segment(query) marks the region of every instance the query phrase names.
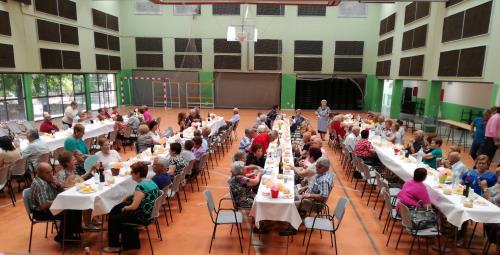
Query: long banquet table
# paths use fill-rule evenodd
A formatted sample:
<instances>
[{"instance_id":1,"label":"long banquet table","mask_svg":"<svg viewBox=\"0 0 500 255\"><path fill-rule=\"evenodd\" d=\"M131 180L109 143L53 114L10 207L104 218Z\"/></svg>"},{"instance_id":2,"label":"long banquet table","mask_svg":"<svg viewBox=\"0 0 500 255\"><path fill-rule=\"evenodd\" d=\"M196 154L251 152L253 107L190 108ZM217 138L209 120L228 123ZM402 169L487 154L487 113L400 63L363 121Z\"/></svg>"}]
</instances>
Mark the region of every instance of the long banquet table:
<instances>
[{"instance_id":1,"label":"long banquet table","mask_svg":"<svg viewBox=\"0 0 500 255\"><path fill-rule=\"evenodd\" d=\"M114 128L115 122L111 120L106 120L102 122L98 121L92 124L85 124L85 134L83 138L84 139L95 137L106 134L112 132ZM59 148L64 147L64 141L73 134L73 129L68 129L57 132L53 135L47 134L41 134L40 137L41 141L45 142L52 152ZM27 139L20 139L20 146L21 152L27 147L29 143Z\"/></svg>"},{"instance_id":2,"label":"long banquet table","mask_svg":"<svg viewBox=\"0 0 500 255\"><path fill-rule=\"evenodd\" d=\"M278 198L271 198L270 193L270 189L265 185L264 181L261 182L251 210L250 215L254 217L256 226L259 227L259 222L264 220L288 222L293 228L298 229L302 221L299 213L295 205L294 198L294 171L288 165L293 165L293 161L292 146L290 140L290 131L288 121L284 121L279 130L279 125L275 124L273 129L279 131L281 135L280 142L280 146L282 150L284 169L283 179L278 179L279 157L275 157L278 148L277 144L277 140L271 143L267 151L268 155L264 169L265 173L261 180L272 180L277 185L282 185L291 192L287 194L280 192Z\"/></svg>"},{"instance_id":3,"label":"long banquet table","mask_svg":"<svg viewBox=\"0 0 500 255\"><path fill-rule=\"evenodd\" d=\"M202 122L202 126L208 126L211 130L210 136L211 136L217 133L220 128L226 124L226 123L223 117L221 116L219 116L214 119L210 121L205 120ZM192 138L194 133L195 129L194 127L188 127L182 132L184 138Z\"/></svg>"},{"instance_id":4,"label":"long banquet table","mask_svg":"<svg viewBox=\"0 0 500 255\"><path fill-rule=\"evenodd\" d=\"M458 194L446 195L443 192L444 188L440 188L437 178L437 171L433 171L435 175L428 175L425 184L433 205L437 207L446 217L448 222L457 227L460 228L463 222L470 220L481 223L500 223L500 208L479 196L474 203L472 208L465 207L463 204L464 197ZM393 147L389 145L372 144L381 162L390 170L400 178L405 181L412 178L414 170L419 166L414 158L410 156L409 160L402 159L394 153Z\"/></svg>"}]
</instances>

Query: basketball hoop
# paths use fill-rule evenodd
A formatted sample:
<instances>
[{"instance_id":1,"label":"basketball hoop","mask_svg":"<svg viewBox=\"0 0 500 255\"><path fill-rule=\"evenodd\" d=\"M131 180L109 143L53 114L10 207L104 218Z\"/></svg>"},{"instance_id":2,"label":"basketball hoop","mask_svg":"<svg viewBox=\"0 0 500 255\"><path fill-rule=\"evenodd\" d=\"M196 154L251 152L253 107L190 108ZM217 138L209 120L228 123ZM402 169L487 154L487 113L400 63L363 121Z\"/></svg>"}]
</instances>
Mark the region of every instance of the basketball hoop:
<instances>
[{"instance_id":1,"label":"basketball hoop","mask_svg":"<svg viewBox=\"0 0 500 255\"><path fill-rule=\"evenodd\" d=\"M245 32L238 32L236 38L237 36L237 40L241 43L239 44L244 44L242 43L246 42L247 38L247 36Z\"/></svg>"}]
</instances>

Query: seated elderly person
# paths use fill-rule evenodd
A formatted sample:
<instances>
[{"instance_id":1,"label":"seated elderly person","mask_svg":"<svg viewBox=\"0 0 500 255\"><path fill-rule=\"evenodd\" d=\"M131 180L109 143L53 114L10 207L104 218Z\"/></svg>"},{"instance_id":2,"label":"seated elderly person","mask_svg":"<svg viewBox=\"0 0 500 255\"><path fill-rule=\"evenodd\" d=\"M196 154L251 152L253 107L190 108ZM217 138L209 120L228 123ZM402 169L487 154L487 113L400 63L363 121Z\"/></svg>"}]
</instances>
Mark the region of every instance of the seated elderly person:
<instances>
[{"instance_id":1,"label":"seated elderly person","mask_svg":"<svg viewBox=\"0 0 500 255\"><path fill-rule=\"evenodd\" d=\"M239 113L239 109L238 108L234 108L233 111L233 116L229 119L228 124L233 124L240 120L241 118Z\"/></svg>"},{"instance_id":2,"label":"seated elderly person","mask_svg":"<svg viewBox=\"0 0 500 255\"><path fill-rule=\"evenodd\" d=\"M456 152L450 152L448 155L447 159L443 162L445 167L451 169L452 173L452 179L453 183L460 179L460 178L463 174L469 170L467 166L461 161L460 153Z\"/></svg>"},{"instance_id":3,"label":"seated elderly person","mask_svg":"<svg viewBox=\"0 0 500 255\"><path fill-rule=\"evenodd\" d=\"M334 133L332 132L335 131L338 137L344 139L346 134L345 128L342 125L343 117L344 116L339 114L333 117L330 127L330 133Z\"/></svg>"},{"instance_id":4,"label":"seated elderly person","mask_svg":"<svg viewBox=\"0 0 500 255\"><path fill-rule=\"evenodd\" d=\"M481 195L490 187L494 186L497 182L497 178L495 172L489 171L490 161L487 155L479 155L475 161L475 168L477 169L472 169L463 174L461 178L461 183L463 184L469 182L471 187L475 193Z\"/></svg>"},{"instance_id":5,"label":"seated elderly person","mask_svg":"<svg viewBox=\"0 0 500 255\"><path fill-rule=\"evenodd\" d=\"M405 135L401 133L399 124L394 122L390 128L390 135L387 136L387 140L392 143L396 145L402 145L404 137L402 136Z\"/></svg>"},{"instance_id":6,"label":"seated elderly person","mask_svg":"<svg viewBox=\"0 0 500 255\"><path fill-rule=\"evenodd\" d=\"M414 132L413 136L413 140L412 140L405 146L408 151L412 154L414 154L418 152L421 148L423 149L425 145L424 137L424 133L422 130L418 130Z\"/></svg>"},{"instance_id":7,"label":"seated elderly person","mask_svg":"<svg viewBox=\"0 0 500 255\"><path fill-rule=\"evenodd\" d=\"M254 141L253 139L252 145L255 144L261 144L263 149L263 153L266 154L268 148L270 143L277 139L279 134L278 135L278 131L274 130L273 130L268 133L268 132L261 133L255 137Z\"/></svg>"},{"instance_id":8,"label":"seated elderly person","mask_svg":"<svg viewBox=\"0 0 500 255\"><path fill-rule=\"evenodd\" d=\"M262 169L260 166L254 165L245 165L245 175L250 178L255 178L255 171L262 171ZM233 162L239 161L243 162L246 162L247 158L247 152L242 150L238 150L233 154L232 161Z\"/></svg>"},{"instance_id":9,"label":"seated elderly person","mask_svg":"<svg viewBox=\"0 0 500 255\"><path fill-rule=\"evenodd\" d=\"M168 173L171 177L175 177L176 175L180 174L187 164L185 160L180 156L181 150L182 152L182 147L180 143L174 143L170 144L170 156L168 159L168 164L169 166Z\"/></svg>"},{"instance_id":10,"label":"seated elderly person","mask_svg":"<svg viewBox=\"0 0 500 255\"><path fill-rule=\"evenodd\" d=\"M211 129L208 127L203 127L201 133L201 137L202 135L203 141L202 145L207 151L209 148L209 137L211 133Z\"/></svg>"},{"instance_id":11,"label":"seated elderly person","mask_svg":"<svg viewBox=\"0 0 500 255\"><path fill-rule=\"evenodd\" d=\"M64 149L68 151L74 152L78 152L82 155L87 155L89 154L89 150L87 146L83 140L82 139L85 133L85 127L81 124L75 124L73 127L73 135L65 140L64 145Z\"/></svg>"},{"instance_id":12,"label":"seated elderly person","mask_svg":"<svg viewBox=\"0 0 500 255\"><path fill-rule=\"evenodd\" d=\"M206 152L207 154L207 148L206 150L203 146L203 139L199 136L195 136L192 140L194 144L193 149L194 150L192 150L195 157L195 160L200 161L202 157Z\"/></svg>"},{"instance_id":13,"label":"seated elderly person","mask_svg":"<svg viewBox=\"0 0 500 255\"><path fill-rule=\"evenodd\" d=\"M130 165L132 179L138 183L133 194L132 198L125 201L117 205L111 210L108 223L109 246L104 248L103 251L108 253L119 252L121 247L125 250L136 249L140 248L139 234L137 228L127 227L124 223L145 224L148 222L154 207L155 201L160 195L160 191L158 187L153 181L146 178L148 171L148 166L142 162L138 162Z\"/></svg>"},{"instance_id":14,"label":"seated elderly person","mask_svg":"<svg viewBox=\"0 0 500 255\"><path fill-rule=\"evenodd\" d=\"M102 137L98 139L98 145L100 146L101 150L95 154L99 159L99 160L103 165L104 168L107 169L111 168L110 165L113 162L119 162L123 161L119 153L115 150L111 149L111 145L108 139L104 137Z\"/></svg>"},{"instance_id":15,"label":"seated elderly person","mask_svg":"<svg viewBox=\"0 0 500 255\"><path fill-rule=\"evenodd\" d=\"M27 140L29 141L29 145L21 152L21 156L22 158L27 160L28 165L29 169L33 171L33 170L37 168L39 157L50 152L50 148L46 145L47 144L39 139L39 134L37 130L33 129L34 130L29 130L27 134Z\"/></svg>"},{"instance_id":16,"label":"seated elderly person","mask_svg":"<svg viewBox=\"0 0 500 255\"><path fill-rule=\"evenodd\" d=\"M135 113L131 111L131 112L128 113L128 124L133 130L137 130L141 122L138 117Z\"/></svg>"},{"instance_id":17,"label":"seated elderly person","mask_svg":"<svg viewBox=\"0 0 500 255\"><path fill-rule=\"evenodd\" d=\"M195 108L194 110L194 108L189 111L189 116L187 118L187 126L190 127L193 122L200 122L201 120L201 116L198 115Z\"/></svg>"},{"instance_id":18,"label":"seated elderly person","mask_svg":"<svg viewBox=\"0 0 500 255\"><path fill-rule=\"evenodd\" d=\"M232 175L228 182L234 200L238 207L246 208L250 208L252 205L256 194L252 188L259 185L262 174L261 172L258 172L254 178L250 178L245 175L245 163L241 161L237 161L232 164L231 171Z\"/></svg>"},{"instance_id":19,"label":"seated elderly person","mask_svg":"<svg viewBox=\"0 0 500 255\"><path fill-rule=\"evenodd\" d=\"M361 138L356 144L354 152L355 152L356 156L357 156L363 160L366 164L372 165L377 164L379 163L378 158L374 149L371 143L368 139L369 135L369 131L365 130L361 131Z\"/></svg>"},{"instance_id":20,"label":"seated elderly person","mask_svg":"<svg viewBox=\"0 0 500 255\"><path fill-rule=\"evenodd\" d=\"M66 235L64 239L68 240L72 240L76 239L81 230L81 220L82 218L81 211L67 210L54 216L49 210L58 193L63 191L64 189L63 185L54 178L52 174L52 166L45 162L43 162L37 165L37 175L34 179L31 185L31 202L33 206L33 218L36 220L60 220L61 222L59 231L55 238L56 242L62 242L63 232ZM65 227L67 229L61 229Z\"/></svg>"},{"instance_id":21,"label":"seated elderly person","mask_svg":"<svg viewBox=\"0 0 500 255\"><path fill-rule=\"evenodd\" d=\"M152 181L155 182L159 189L162 189L167 186L171 184L171 179L170 175L167 174L166 170L168 169L169 165L169 160L166 158L160 157L158 157L154 159L152 167L154 172L155 172L155 176L152 177Z\"/></svg>"},{"instance_id":22,"label":"seated elderly person","mask_svg":"<svg viewBox=\"0 0 500 255\"><path fill-rule=\"evenodd\" d=\"M249 150L253 140L256 136L256 130L252 128L246 128L245 131L245 136L243 137L242 138L240 142L239 149L247 151Z\"/></svg>"},{"instance_id":23,"label":"seated elderly person","mask_svg":"<svg viewBox=\"0 0 500 255\"><path fill-rule=\"evenodd\" d=\"M107 119L106 114L104 108L100 108L97 110L97 114L98 113L96 117L98 119L96 120L102 121L106 119Z\"/></svg>"},{"instance_id":24,"label":"seated elderly person","mask_svg":"<svg viewBox=\"0 0 500 255\"><path fill-rule=\"evenodd\" d=\"M357 126L353 126L351 132L349 135L348 134L344 141L344 144L349 151L352 152L355 150L355 147L357 143L361 138L359 135L360 133L360 128Z\"/></svg>"},{"instance_id":25,"label":"seated elderly person","mask_svg":"<svg viewBox=\"0 0 500 255\"><path fill-rule=\"evenodd\" d=\"M300 130L300 128L302 124L305 120L306 119L302 116L301 109L296 109L295 112L295 116L294 114L291 118L291 123L290 130L293 134L296 130Z\"/></svg>"},{"instance_id":26,"label":"seated elderly person","mask_svg":"<svg viewBox=\"0 0 500 255\"><path fill-rule=\"evenodd\" d=\"M251 150L248 154L246 158L246 165L254 165L264 168L266 157L264 156L263 147L261 144L253 144L251 148Z\"/></svg>"},{"instance_id":27,"label":"seated elderly person","mask_svg":"<svg viewBox=\"0 0 500 255\"><path fill-rule=\"evenodd\" d=\"M180 154L183 159L184 159L186 163L189 163L191 161L197 159L192 151L192 150L194 146L194 142L191 140L186 140L184 143L184 147Z\"/></svg>"},{"instance_id":28,"label":"seated elderly person","mask_svg":"<svg viewBox=\"0 0 500 255\"><path fill-rule=\"evenodd\" d=\"M399 203L401 203L409 207L430 207L431 203L430 198L425 185L424 182L427 176L427 170L424 168L418 168L414 170L413 179L406 181L401 190L397 195L399 202L397 205L397 211L399 208Z\"/></svg>"},{"instance_id":29,"label":"seated elderly person","mask_svg":"<svg viewBox=\"0 0 500 255\"><path fill-rule=\"evenodd\" d=\"M299 167L294 169L297 177L296 181L297 184L300 180L299 176L303 178L306 182L307 183L314 183L314 179L316 176L316 163L319 158L321 158L322 154L321 150L320 149L315 147L311 147L308 152L308 156L307 160L304 161L307 162L303 164L303 167Z\"/></svg>"},{"instance_id":30,"label":"seated elderly person","mask_svg":"<svg viewBox=\"0 0 500 255\"><path fill-rule=\"evenodd\" d=\"M140 125L137 131L138 131L138 135L136 143L137 153L141 153L149 148L154 145L154 142L152 137L151 136L150 131L147 125L145 124L141 124L143 125Z\"/></svg>"},{"instance_id":31,"label":"seated elderly person","mask_svg":"<svg viewBox=\"0 0 500 255\"><path fill-rule=\"evenodd\" d=\"M329 159L325 157L320 157L316 162L316 170L317 174L314 182L310 183L307 187L303 187L298 190L298 194L296 194L296 204L301 211L308 211L311 209L320 209L315 207L313 201L326 202L328 199L330 192L333 187L333 179L334 175L329 171L330 167L330 163Z\"/></svg>"},{"instance_id":32,"label":"seated elderly person","mask_svg":"<svg viewBox=\"0 0 500 255\"><path fill-rule=\"evenodd\" d=\"M47 133L53 133L59 131L59 128L56 126L58 125L53 124L51 120L51 116L49 113L45 112L43 114L43 121L40 126L40 132Z\"/></svg>"},{"instance_id":33,"label":"seated elderly person","mask_svg":"<svg viewBox=\"0 0 500 255\"><path fill-rule=\"evenodd\" d=\"M493 186L487 189L487 190L483 195L483 197L487 199L494 204L499 207L500 207L500 175L498 175L497 179L497 183ZM485 223L487 224L484 224L484 229L487 236L488 236L488 240L495 240L495 238L498 238L498 231L500 231L500 224L489 223Z\"/></svg>"}]
</instances>

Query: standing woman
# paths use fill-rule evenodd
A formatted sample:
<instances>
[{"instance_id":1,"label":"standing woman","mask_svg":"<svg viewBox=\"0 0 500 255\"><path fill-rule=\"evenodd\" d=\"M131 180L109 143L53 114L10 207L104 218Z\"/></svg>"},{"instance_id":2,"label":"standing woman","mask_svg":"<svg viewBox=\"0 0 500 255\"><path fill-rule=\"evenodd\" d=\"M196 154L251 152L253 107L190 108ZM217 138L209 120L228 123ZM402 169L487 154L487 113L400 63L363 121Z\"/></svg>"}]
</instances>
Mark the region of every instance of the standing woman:
<instances>
[{"instance_id":1,"label":"standing woman","mask_svg":"<svg viewBox=\"0 0 500 255\"><path fill-rule=\"evenodd\" d=\"M182 131L188 127L188 125L187 120L186 113L182 112L179 112L178 115L178 120L177 122L179 126L180 130L180 132L184 132Z\"/></svg>"},{"instance_id":2,"label":"standing woman","mask_svg":"<svg viewBox=\"0 0 500 255\"><path fill-rule=\"evenodd\" d=\"M325 135L328 130L329 119L329 115L331 111L329 107L327 105L327 101L323 99L321 102L321 104L318 108L316 112L317 118L318 116L318 122L317 127L318 125L318 131L320 134L322 140L324 141L325 139Z\"/></svg>"}]
</instances>

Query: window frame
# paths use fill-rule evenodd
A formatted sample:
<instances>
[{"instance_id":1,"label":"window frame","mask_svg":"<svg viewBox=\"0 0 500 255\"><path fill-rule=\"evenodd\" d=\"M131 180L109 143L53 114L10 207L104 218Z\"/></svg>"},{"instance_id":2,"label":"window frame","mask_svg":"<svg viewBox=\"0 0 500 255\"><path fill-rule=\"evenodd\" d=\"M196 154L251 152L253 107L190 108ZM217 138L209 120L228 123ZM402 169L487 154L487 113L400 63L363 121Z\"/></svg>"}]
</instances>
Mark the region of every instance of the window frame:
<instances>
[{"instance_id":1,"label":"window frame","mask_svg":"<svg viewBox=\"0 0 500 255\"><path fill-rule=\"evenodd\" d=\"M93 74L89 74L89 83L91 88L89 92L91 104L90 109L94 111L105 106L109 108L114 107L112 106L117 106L117 100L116 95L117 89L114 74L108 73L97 73ZM97 90L92 90L93 86L92 83L97 83ZM91 99L93 99L96 94L99 102L95 102ZM107 97L107 105L105 98L103 103L100 99ZM103 76L107 78L105 82L102 80ZM95 75L96 79L90 77Z\"/></svg>"},{"instance_id":2,"label":"window frame","mask_svg":"<svg viewBox=\"0 0 500 255\"><path fill-rule=\"evenodd\" d=\"M22 100L22 105L24 109L24 111L20 116L24 115L24 117L19 119L26 119L27 115L26 108L26 96L24 92L24 82L22 78L22 74L18 73L0 73L0 80L1 84L0 89L2 94L0 94L0 107L3 107L5 114L5 119L2 118L2 115L0 115L0 121L8 121L15 120L14 118L10 118L9 113L8 102L11 102L16 101L21 102ZM14 97L10 98L7 97L5 82L5 80L4 76L8 76L7 75L13 76L14 75L18 77L17 84L17 85L21 84L20 88L21 96L19 94Z\"/></svg>"}]
</instances>

